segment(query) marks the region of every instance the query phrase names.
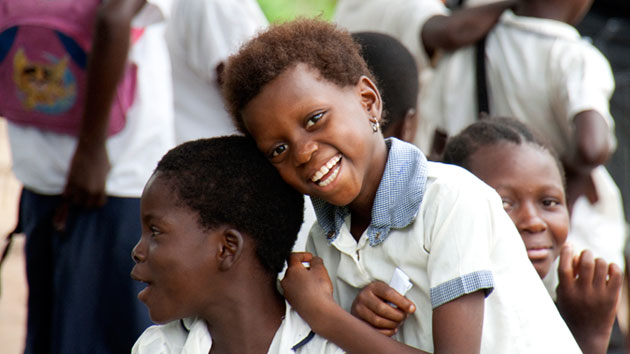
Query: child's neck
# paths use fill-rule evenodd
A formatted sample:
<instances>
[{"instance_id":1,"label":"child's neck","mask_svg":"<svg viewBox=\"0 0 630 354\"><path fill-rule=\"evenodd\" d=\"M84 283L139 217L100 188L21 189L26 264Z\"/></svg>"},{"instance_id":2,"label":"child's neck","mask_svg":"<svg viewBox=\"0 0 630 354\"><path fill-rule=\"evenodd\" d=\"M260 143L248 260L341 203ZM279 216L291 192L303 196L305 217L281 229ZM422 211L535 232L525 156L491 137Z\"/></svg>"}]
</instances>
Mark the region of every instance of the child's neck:
<instances>
[{"instance_id":1,"label":"child's neck","mask_svg":"<svg viewBox=\"0 0 630 354\"><path fill-rule=\"evenodd\" d=\"M368 184L364 192L361 193L348 205L351 212L351 233L357 242L363 233L369 226L371 222L373 205L379 187L386 167L389 151L384 139L380 136L380 140L376 146L371 168L368 172L370 174L364 178L364 183Z\"/></svg>"},{"instance_id":2,"label":"child's neck","mask_svg":"<svg viewBox=\"0 0 630 354\"><path fill-rule=\"evenodd\" d=\"M285 312L285 300L277 291L275 285L257 289L240 289L240 293L233 298L226 298L221 308L214 312L212 318L205 318L212 338L211 354L254 354L267 353L275 335L284 318Z\"/></svg>"}]
</instances>

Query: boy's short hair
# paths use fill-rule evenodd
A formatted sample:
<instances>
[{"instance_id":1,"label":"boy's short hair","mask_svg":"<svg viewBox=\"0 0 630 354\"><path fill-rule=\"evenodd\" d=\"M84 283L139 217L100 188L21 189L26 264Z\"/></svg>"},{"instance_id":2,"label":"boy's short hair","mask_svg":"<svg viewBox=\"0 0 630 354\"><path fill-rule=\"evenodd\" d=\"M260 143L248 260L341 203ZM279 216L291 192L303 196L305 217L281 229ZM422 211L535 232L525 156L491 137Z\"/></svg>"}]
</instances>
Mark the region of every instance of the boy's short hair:
<instances>
[{"instance_id":1,"label":"boy's short hair","mask_svg":"<svg viewBox=\"0 0 630 354\"><path fill-rule=\"evenodd\" d=\"M361 45L362 55L370 70L376 78L386 114L381 125L384 132L388 125L404 118L410 109L416 109L419 85L419 74L414 58L407 48L395 38L385 34L373 32L360 32L352 34L353 39Z\"/></svg>"},{"instance_id":2,"label":"boy's short hair","mask_svg":"<svg viewBox=\"0 0 630 354\"><path fill-rule=\"evenodd\" d=\"M360 53L360 47L353 40L347 31L337 28L334 24L312 19L301 19L283 24L274 25L248 42L234 55L230 57L223 73L223 91L227 107L240 131L247 134L240 112L253 98L259 94L263 87L287 70L301 63L317 70L322 78L342 87L356 84L362 76L372 77Z\"/></svg>"},{"instance_id":3,"label":"boy's short hair","mask_svg":"<svg viewBox=\"0 0 630 354\"><path fill-rule=\"evenodd\" d=\"M448 140L443 157L443 162L460 166L466 169L470 169L470 162L469 158L481 147L494 145L504 142L512 143L518 145L525 143L531 144L549 152L554 159L559 170L564 183L566 183L564 169L555 151L548 146L544 141L525 124L513 118L496 117L482 119L466 127L462 132Z\"/></svg>"},{"instance_id":4,"label":"boy's short hair","mask_svg":"<svg viewBox=\"0 0 630 354\"><path fill-rule=\"evenodd\" d=\"M200 225L210 230L217 227L226 225L248 235L254 240L256 253L265 270L274 275L280 272L292 249L303 220L303 196L284 182L277 171L259 151L251 139L240 136L230 136L210 139L203 139L187 142L172 149L158 163L155 173L160 172L162 178L170 184L181 205L197 213Z\"/></svg>"}]
</instances>

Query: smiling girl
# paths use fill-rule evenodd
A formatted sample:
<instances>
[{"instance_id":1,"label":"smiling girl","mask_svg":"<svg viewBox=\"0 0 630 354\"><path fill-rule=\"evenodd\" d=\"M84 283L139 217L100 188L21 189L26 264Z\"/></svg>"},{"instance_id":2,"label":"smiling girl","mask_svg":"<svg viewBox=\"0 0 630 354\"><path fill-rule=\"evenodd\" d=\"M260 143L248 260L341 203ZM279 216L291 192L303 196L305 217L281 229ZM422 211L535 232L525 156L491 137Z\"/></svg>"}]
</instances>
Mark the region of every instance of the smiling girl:
<instances>
[{"instance_id":1,"label":"smiling girl","mask_svg":"<svg viewBox=\"0 0 630 354\"><path fill-rule=\"evenodd\" d=\"M578 256L573 257L571 248L565 244L569 230L569 215L566 200L562 166L556 156L538 140L524 124L512 119L487 119L473 124L449 141L445 150L444 161L464 167L495 189L502 198L504 208L516 226L526 247L528 256L541 278L554 279L555 261L559 256L557 302L559 310L584 353L606 353L615 316L622 280L622 270L614 263L609 264L601 258L595 259L591 251L585 250Z\"/></svg>"},{"instance_id":2,"label":"smiling girl","mask_svg":"<svg viewBox=\"0 0 630 354\"><path fill-rule=\"evenodd\" d=\"M384 332L408 316L396 334L395 339L428 352L443 353L529 353L580 352L528 260L519 236L495 192L462 168L428 162L418 148L395 139L384 140L379 127L383 118L381 96L359 52L358 46L347 33L330 24L314 20L301 20L273 27L246 44L229 62L226 69L224 91L229 109L241 130L252 138L287 183L312 198L318 221L312 228L307 249L323 259L332 279L335 300L348 311L361 289L363 298L380 300L366 303L358 315ZM408 276L412 284L407 299L386 285L397 269ZM344 333L342 329L319 334L333 341ZM287 298L295 298L288 288ZM382 299L396 306L383 305Z\"/></svg>"}]
</instances>

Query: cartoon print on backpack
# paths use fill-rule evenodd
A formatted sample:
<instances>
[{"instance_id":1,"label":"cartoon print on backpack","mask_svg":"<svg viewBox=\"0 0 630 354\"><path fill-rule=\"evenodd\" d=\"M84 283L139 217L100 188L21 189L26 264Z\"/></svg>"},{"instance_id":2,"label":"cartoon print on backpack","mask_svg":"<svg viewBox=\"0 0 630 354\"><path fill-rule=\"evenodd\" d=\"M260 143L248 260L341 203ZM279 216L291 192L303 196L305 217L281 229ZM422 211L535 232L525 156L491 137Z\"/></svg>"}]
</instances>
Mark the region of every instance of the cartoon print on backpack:
<instances>
[{"instance_id":1,"label":"cartoon print on backpack","mask_svg":"<svg viewBox=\"0 0 630 354\"><path fill-rule=\"evenodd\" d=\"M49 62L39 62L28 58L21 47L16 53L13 60L14 68L14 80L16 85L18 98L26 110L36 110L45 113L53 114L66 111L73 105L76 99L76 81L68 67L68 62L69 58L65 56L61 59L49 54Z\"/></svg>"}]
</instances>

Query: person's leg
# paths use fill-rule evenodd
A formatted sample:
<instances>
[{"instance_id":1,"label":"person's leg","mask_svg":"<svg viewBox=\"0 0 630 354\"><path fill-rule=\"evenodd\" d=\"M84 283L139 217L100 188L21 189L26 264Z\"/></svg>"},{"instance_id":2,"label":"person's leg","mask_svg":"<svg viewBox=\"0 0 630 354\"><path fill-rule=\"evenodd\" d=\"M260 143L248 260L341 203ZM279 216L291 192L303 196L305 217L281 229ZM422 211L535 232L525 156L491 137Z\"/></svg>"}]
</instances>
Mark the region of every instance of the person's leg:
<instances>
[{"instance_id":1,"label":"person's leg","mask_svg":"<svg viewBox=\"0 0 630 354\"><path fill-rule=\"evenodd\" d=\"M55 209L61 200L59 197L43 196L24 188L20 201L19 216L23 231L26 236L25 253L27 282L29 291L28 299L27 330L25 353L30 354L51 353L51 333L53 325L52 317L54 298L53 274L57 250L55 249L53 240L57 235L52 226L52 217Z\"/></svg>"},{"instance_id":2,"label":"person's leg","mask_svg":"<svg viewBox=\"0 0 630 354\"><path fill-rule=\"evenodd\" d=\"M146 309L136 298L140 285L133 281L129 275L133 265L131 254L132 249L140 235L139 199L109 197L106 205L99 209L85 210L72 210L68 220L66 237L61 240L64 244L60 247L63 251L60 263L56 271L56 279L60 285L57 304L59 311L55 313L56 329L53 341L58 353L68 354L91 353L129 353L134 342L141 333L150 323Z\"/></svg>"}]
</instances>

